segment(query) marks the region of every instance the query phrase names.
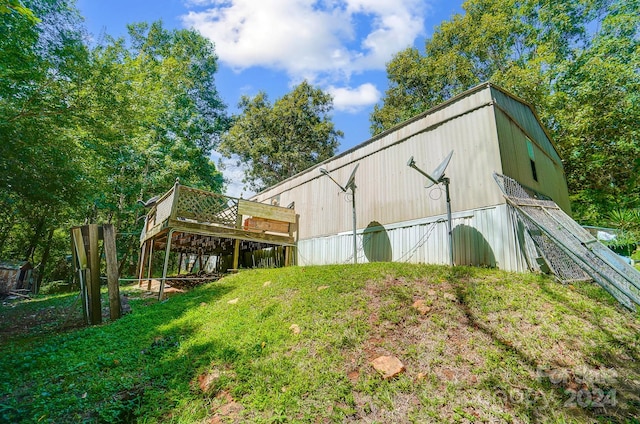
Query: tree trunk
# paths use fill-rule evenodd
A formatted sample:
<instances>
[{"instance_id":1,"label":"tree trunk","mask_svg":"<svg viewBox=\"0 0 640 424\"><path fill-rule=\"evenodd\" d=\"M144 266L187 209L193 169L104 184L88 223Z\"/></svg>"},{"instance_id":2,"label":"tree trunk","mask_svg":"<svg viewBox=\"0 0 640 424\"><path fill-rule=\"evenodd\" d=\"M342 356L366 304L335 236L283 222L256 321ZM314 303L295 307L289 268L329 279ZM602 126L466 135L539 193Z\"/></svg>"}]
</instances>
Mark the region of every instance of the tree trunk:
<instances>
[{"instance_id":1,"label":"tree trunk","mask_svg":"<svg viewBox=\"0 0 640 424\"><path fill-rule=\"evenodd\" d=\"M46 266L48 262L50 255L50 250L52 242L55 229L51 228L48 234L47 239L43 253L40 263L39 271L36 278L35 284L32 290L34 294L38 294L40 288L44 277Z\"/></svg>"},{"instance_id":2,"label":"tree trunk","mask_svg":"<svg viewBox=\"0 0 640 424\"><path fill-rule=\"evenodd\" d=\"M130 252L128 248L124 253L122 258L120 261L118 268L118 275L121 276L123 275L123 269L124 267L127 263Z\"/></svg>"},{"instance_id":3,"label":"tree trunk","mask_svg":"<svg viewBox=\"0 0 640 424\"><path fill-rule=\"evenodd\" d=\"M8 239L15 224L15 220L12 220L10 223L8 219L5 221L7 222L0 225L0 254L2 254L5 245L7 240Z\"/></svg>"},{"instance_id":4,"label":"tree trunk","mask_svg":"<svg viewBox=\"0 0 640 424\"><path fill-rule=\"evenodd\" d=\"M36 229L25 252L25 260L29 260L33 261L33 256L36 249L38 245L39 240L42 236L42 233L44 229L46 221L44 217L41 217L38 222Z\"/></svg>"}]
</instances>

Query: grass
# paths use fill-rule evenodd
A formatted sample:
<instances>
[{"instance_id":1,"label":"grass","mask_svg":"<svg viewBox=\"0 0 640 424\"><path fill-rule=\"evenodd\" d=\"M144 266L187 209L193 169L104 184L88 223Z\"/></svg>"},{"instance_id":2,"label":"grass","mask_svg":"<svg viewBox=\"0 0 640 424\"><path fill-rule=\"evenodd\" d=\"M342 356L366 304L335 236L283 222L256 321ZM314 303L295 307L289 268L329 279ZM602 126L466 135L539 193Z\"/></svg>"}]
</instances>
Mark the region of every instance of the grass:
<instances>
[{"instance_id":1,"label":"grass","mask_svg":"<svg viewBox=\"0 0 640 424\"><path fill-rule=\"evenodd\" d=\"M640 412L640 316L622 309L602 290L590 283L562 286L543 276L506 273L487 269L383 263L245 271L161 302L142 297L128 288L132 313L117 321L90 328L72 329L60 324L65 314L58 314L54 334L48 334L42 326L29 325L20 335L3 336L0 347L0 422L92 422L189 423L250 422L254 423L317 422L417 423L430 422L636 422ZM2 322L19 322L21 318L58 308L68 316L78 313L74 295L58 295L1 307ZM369 364L379 355L395 355L406 365L406 373L384 381ZM411 305L421 298L432 310L423 316Z\"/></svg>"}]
</instances>

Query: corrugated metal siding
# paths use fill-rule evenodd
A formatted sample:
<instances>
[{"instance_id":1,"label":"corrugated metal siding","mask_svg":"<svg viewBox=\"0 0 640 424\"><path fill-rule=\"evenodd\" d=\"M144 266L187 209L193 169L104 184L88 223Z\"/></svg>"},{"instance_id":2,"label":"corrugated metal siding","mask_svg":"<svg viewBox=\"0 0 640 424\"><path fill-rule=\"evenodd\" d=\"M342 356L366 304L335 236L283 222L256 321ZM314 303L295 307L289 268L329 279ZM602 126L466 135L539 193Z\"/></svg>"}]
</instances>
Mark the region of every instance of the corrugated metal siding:
<instances>
[{"instance_id":1,"label":"corrugated metal siding","mask_svg":"<svg viewBox=\"0 0 640 424\"><path fill-rule=\"evenodd\" d=\"M533 151L538 180L534 180L527 148L527 140L532 139L520 129L524 124L520 122L516 123L505 112L495 108L495 119L500 146L503 174L515 179L523 185L552 198L563 210L570 214L570 205L566 181L562 165L543 152L539 143L532 140ZM537 121L531 112L528 117L528 121Z\"/></svg>"},{"instance_id":2,"label":"corrugated metal siding","mask_svg":"<svg viewBox=\"0 0 640 424\"><path fill-rule=\"evenodd\" d=\"M454 250L454 261L456 265L496 266L509 271L522 272L527 271L527 265L520 249L517 233L507 206L501 205L495 207L456 214L453 220ZM444 264L449 264L447 227L445 217L441 216L430 220L414 221L373 228L371 232L358 231L358 263L386 260L398 262ZM316 265L352 262L352 233L344 233L335 235L298 241L298 265Z\"/></svg>"},{"instance_id":3,"label":"corrugated metal siding","mask_svg":"<svg viewBox=\"0 0 640 424\"><path fill-rule=\"evenodd\" d=\"M484 85L475 88L399 126L256 195L253 200L268 202L277 198L281 206L294 202L299 218L298 264L348 263L352 261L352 213L350 197L318 170L322 167L330 171L333 178L345 185L353 168L358 164L356 199L359 254L359 262L385 260L447 264L449 260L446 222L437 222L446 216L445 194L441 186L424 189L426 179L405 164L412 155L418 167L430 173L451 150L455 152L445 175L451 179L450 189L454 222L454 257L457 264L497 266L511 271L524 271L528 268L520 248L525 244L519 239L501 192L492 177L494 172L506 174L553 198L563 208L568 207L568 197L561 163L554 148L529 107L490 85ZM534 141L539 184L532 180L525 133Z\"/></svg>"},{"instance_id":4,"label":"corrugated metal siding","mask_svg":"<svg viewBox=\"0 0 640 424\"><path fill-rule=\"evenodd\" d=\"M451 150L455 152L446 174L451 181L452 208L454 212L504 203L504 199L492 178L493 171L501 172L501 163L494 116L490 102L490 90L486 89L461 98L448 107L414 121L394 132L326 162L322 166L330 171L333 178L344 185L356 163L360 164L356 178L356 203L358 228L365 228L373 223L386 224L439 215L446 213L445 197L441 186L424 190L426 179L405 164L412 155L418 166L427 172L432 172ZM296 211L300 214L299 238L304 239L346 232L352 229L351 202L330 179L319 173L319 166L255 196L258 201L266 201L278 195L282 206L295 202Z\"/></svg>"},{"instance_id":5,"label":"corrugated metal siding","mask_svg":"<svg viewBox=\"0 0 640 424\"><path fill-rule=\"evenodd\" d=\"M506 94L500 90L492 86L491 89L493 99L497 106L507 111L509 115L523 127L526 132L539 147L557 163L561 165L561 159L551 141L538 121L533 111L529 105L521 102Z\"/></svg>"}]
</instances>

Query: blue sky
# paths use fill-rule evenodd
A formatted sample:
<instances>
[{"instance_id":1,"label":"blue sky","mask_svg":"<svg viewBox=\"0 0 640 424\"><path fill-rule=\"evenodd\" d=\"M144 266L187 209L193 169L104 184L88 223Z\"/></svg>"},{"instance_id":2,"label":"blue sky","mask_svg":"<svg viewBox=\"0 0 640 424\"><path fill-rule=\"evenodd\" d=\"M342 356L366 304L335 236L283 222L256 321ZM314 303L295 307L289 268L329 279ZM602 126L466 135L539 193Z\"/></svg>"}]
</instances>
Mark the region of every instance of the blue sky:
<instances>
[{"instance_id":1,"label":"blue sky","mask_svg":"<svg viewBox=\"0 0 640 424\"><path fill-rule=\"evenodd\" d=\"M193 28L215 43L220 65L216 78L216 86L232 114L242 95L254 95L261 90L266 92L272 102L290 91L294 85L305 79L333 95L334 99L333 123L345 134L338 151L346 150L369 139L369 115L387 88L385 65L395 53L409 46L423 47L425 38L431 35L435 26L461 11L462 0L151 0L76 0L91 37L97 38L103 33L118 37L126 34L126 24L145 21L150 22L161 19L167 28ZM243 192L241 169L228 165L225 175L230 182L227 193L236 196Z\"/></svg>"}]
</instances>

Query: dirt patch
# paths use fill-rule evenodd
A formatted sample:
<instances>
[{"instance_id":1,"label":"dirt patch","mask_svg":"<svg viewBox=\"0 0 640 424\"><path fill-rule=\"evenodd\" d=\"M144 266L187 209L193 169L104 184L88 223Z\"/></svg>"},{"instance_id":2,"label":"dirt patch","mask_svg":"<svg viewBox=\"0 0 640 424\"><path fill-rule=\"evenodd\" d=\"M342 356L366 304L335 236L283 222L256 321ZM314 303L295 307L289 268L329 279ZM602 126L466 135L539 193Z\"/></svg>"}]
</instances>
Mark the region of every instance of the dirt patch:
<instances>
[{"instance_id":1,"label":"dirt patch","mask_svg":"<svg viewBox=\"0 0 640 424\"><path fill-rule=\"evenodd\" d=\"M54 332L58 333L75 329L85 326L82 310L79 300L72 298L68 303L38 308L35 305L25 305L25 303L36 302L38 300L20 300L4 301L0 306L0 320L3 324L0 328L0 343L5 343L11 339L27 337Z\"/></svg>"},{"instance_id":2,"label":"dirt patch","mask_svg":"<svg viewBox=\"0 0 640 424\"><path fill-rule=\"evenodd\" d=\"M420 392L420 387L443 392L448 385L464 388L476 387L480 379L473 371L484 364L482 353L473 347L476 343L491 344L490 337L478 332L473 323L469 321L460 303L456 289L449 282L411 281L395 278L389 278L381 283L371 282L366 286L368 321L371 327L369 336L362 345L346 354L349 359L344 372L352 383L377 377L366 365L374 358L381 355L396 355L406 366L405 377L416 386L416 392ZM369 394L353 390L356 413L353 418L357 421L362 420L369 422L406 422L406 418L421 408L422 402L416 394L397 393L393 400L393 408L389 408ZM441 411L442 417L452 416L452 408L443 404ZM417 301L421 308L429 308L428 313L423 313L415 306ZM470 416L476 417L476 410L469 412ZM360 364L359 369L353 364Z\"/></svg>"},{"instance_id":3,"label":"dirt patch","mask_svg":"<svg viewBox=\"0 0 640 424\"><path fill-rule=\"evenodd\" d=\"M217 273L213 273L197 272L199 273L184 274L180 274L179 277L183 279L173 279L169 280L168 285L173 288L183 290L191 289L204 284L217 281L222 278L226 274Z\"/></svg>"},{"instance_id":4,"label":"dirt patch","mask_svg":"<svg viewBox=\"0 0 640 424\"><path fill-rule=\"evenodd\" d=\"M215 424L227 422L241 422L240 419L241 414L244 408L243 405L235 400L228 391L222 391L216 396L215 401L216 404L213 409L214 415L210 420L210 424Z\"/></svg>"},{"instance_id":5,"label":"dirt patch","mask_svg":"<svg viewBox=\"0 0 640 424\"><path fill-rule=\"evenodd\" d=\"M10 340L65 332L86 327L81 301L78 293L72 293L63 298L47 298L39 297L27 299L18 299L4 300L0 305L0 320L3 324L0 328L0 344ZM102 309L102 322L110 322L110 313L108 296L105 292L101 301ZM123 315L131 312L130 300L137 299L126 294L121 294L121 306Z\"/></svg>"}]
</instances>

